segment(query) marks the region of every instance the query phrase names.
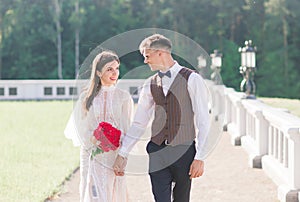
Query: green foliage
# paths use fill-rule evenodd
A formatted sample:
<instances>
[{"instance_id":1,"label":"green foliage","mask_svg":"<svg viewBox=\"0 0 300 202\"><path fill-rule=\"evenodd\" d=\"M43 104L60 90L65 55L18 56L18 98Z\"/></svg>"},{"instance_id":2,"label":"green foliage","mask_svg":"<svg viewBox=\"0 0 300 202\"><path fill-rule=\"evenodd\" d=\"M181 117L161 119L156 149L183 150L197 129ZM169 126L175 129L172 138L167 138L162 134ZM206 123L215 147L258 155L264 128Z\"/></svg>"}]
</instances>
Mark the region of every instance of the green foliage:
<instances>
[{"instance_id":1,"label":"green foliage","mask_svg":"<svg viewBox=\"0 0 300 202\"><path fill-rule=\"evenodd\" d=\"M179 1L165 0L103 0L99 1L91 0L73 0L65 1L59 0L62 9L60 19L62 39L62 53L63 79L75 78L75 31L79 29L80 41L80 62L81 64L93 49L103 42L118 34L135 29L154 27L172 30L185 35L198 43L210 54L215 48L221 50L224 55L223 67L221 73L225 84L239 90L239 84L242 79L238 69L240 62L237 47L243 46L245 40L251 39L258 49L257 56L257 70L255 79L258 95L289 97L300 98L299 78L300 72L298 65L300 61L299 55L300 47L300 0L262 0L258 1L248 0L204 0L200 1L194 0ZM2 0L0 7L0 76L4 79L48 79L57 78L57 61L55 15L52 1L28 0ZM125 75L137 67L143 65L141 57L137 53L123 58L121 76ZM79 2L79 11L75 11L75 3Z\"/></svg>"},{"instance_id":2,"label":"green foliage","mask_svg":"<svg viewBox=\"0 0 300 202\"><path fill-rule=\"evenodd\" d=\"M221 73L224 85L234 88L238 91L240 90L239 87L240 83L242 79L242 75L239 73L240 61L240 55L236 53L238 49L238 45L229 40L225 40L222 52L224 53L223 56L223 62L222 69Z\"/></svg>"}]
</instances>

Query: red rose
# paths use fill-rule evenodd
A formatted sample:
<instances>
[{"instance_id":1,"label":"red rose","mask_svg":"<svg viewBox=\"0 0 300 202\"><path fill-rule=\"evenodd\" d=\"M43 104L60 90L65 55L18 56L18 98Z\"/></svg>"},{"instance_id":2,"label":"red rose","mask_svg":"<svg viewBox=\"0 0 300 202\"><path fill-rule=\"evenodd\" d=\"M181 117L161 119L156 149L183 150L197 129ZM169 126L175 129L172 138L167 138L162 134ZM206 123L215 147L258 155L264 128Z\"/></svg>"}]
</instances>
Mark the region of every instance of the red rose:
<instances>
[{"instance_id":1,"label":"red rose","mask_svg":"<svg viewBox=\"0 0 300 202\"><path fill-rule=\"evenodd\" d=\"M109 123L105 122L101 122L95 130L94 129L93 135L95 138L97 140L101 143L97 145L97 149L98 150L94 151L93 156L99 153L107 152L111 150L116 150L120 145L120 141L121 131L114 127Z\"/></svg>"}]
</instances>

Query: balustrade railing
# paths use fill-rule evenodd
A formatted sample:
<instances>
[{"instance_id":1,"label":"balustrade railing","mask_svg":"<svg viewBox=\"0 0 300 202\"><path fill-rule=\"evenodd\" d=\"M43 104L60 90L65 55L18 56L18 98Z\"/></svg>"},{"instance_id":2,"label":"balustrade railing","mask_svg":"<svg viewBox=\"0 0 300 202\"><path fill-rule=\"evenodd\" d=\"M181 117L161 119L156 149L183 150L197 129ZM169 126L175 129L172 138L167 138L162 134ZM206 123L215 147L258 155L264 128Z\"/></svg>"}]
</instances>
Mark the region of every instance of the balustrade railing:
<instances>
[{"instance_id":1,"label":"balustrade railing","mask_svg":"<svg viewBox=\"0 0 300 202\"><path fill-rule=\"evenodd\" d=\"M278 199L282 202L300 202L300 118L291 114L285 109L280 109L269 106L258 100L244 99L243 93L238 93L230 89L225 89L225 122L227 126L227 129L233 140L233 144L237 145L239 139L241 139L241 145L247 152L249 156L249 162L251 167L262 168L266 173L278 186Z\"/></svg>"}]
</instances>

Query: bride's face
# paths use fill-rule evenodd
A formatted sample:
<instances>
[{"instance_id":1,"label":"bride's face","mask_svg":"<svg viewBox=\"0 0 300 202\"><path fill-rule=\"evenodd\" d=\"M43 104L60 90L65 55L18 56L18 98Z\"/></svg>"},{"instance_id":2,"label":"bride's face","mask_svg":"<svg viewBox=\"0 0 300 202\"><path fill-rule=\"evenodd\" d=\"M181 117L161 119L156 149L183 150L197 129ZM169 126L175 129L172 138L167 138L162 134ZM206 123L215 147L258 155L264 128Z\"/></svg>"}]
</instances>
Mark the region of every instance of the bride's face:
<instances>
[{"instance_id":1,"label":"bride's face","mask_svg":"<svg viewBox=\"0 0 300 202\"><path fill-rule=\"evenodd\" d=\"M102 70L101 71L97 71L98 76L100 77L101 83L104 86L109 86L114 85L117 81L119 74L119 65L118 61L113 61L108 63L102 68Z\"/></svg>"}]
</instances>

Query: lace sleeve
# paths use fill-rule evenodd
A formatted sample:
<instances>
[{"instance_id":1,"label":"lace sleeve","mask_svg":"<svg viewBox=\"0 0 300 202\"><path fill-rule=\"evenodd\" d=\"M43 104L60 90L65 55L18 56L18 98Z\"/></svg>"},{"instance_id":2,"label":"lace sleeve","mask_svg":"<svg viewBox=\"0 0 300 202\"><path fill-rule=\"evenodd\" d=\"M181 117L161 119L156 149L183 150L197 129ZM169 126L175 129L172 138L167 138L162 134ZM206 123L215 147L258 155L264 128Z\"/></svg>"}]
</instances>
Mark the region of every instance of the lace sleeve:
<instances>
[{"instance_id":1,"label":"lace sleeve","mask_svg":"<svg viewBox=\"0 0 300 202\"><path fill-rule=\"evenodd\" d=\"M82 104L81 99L78 99L73 110L67 123L66 127L64 131L65 137L72 140L74 146L80 146L81 144L80 138L79 137L80 129L77 127L78 123L81 119L81 117L80 119L82 113L81 108Z\"/></svg>"},{"instance_id":2,"label":"lace sleeve","mask_svg":"<svg viewBox=\"0 0 300 202\"><path fill-rule=\"evenodd\" d=\"M65 137L72 140L74 146L83 146L87 149L91 148L93 146L90 140L90 136L91 132L90 127L89 113L85 114L83 110L82 103L83 99L81 98L84 96L80 96L76 103L72 113L69 119L66 127L64 131Z\"/></svg>"},{"instance_id":3,"label":"lace sleeve","mask_svg":"<svg viewBox=\"0 0 300 202\"><path fill-rule=\"evenodd\" d=\"M74 146L79 146L81 145L80 140L77 135L78 131L76 127L74 114L74 110L71 114L66 126L65 131L64 129L64 134L67 139L71 139L73 143Z\"/></svg>"}]
</instances>

